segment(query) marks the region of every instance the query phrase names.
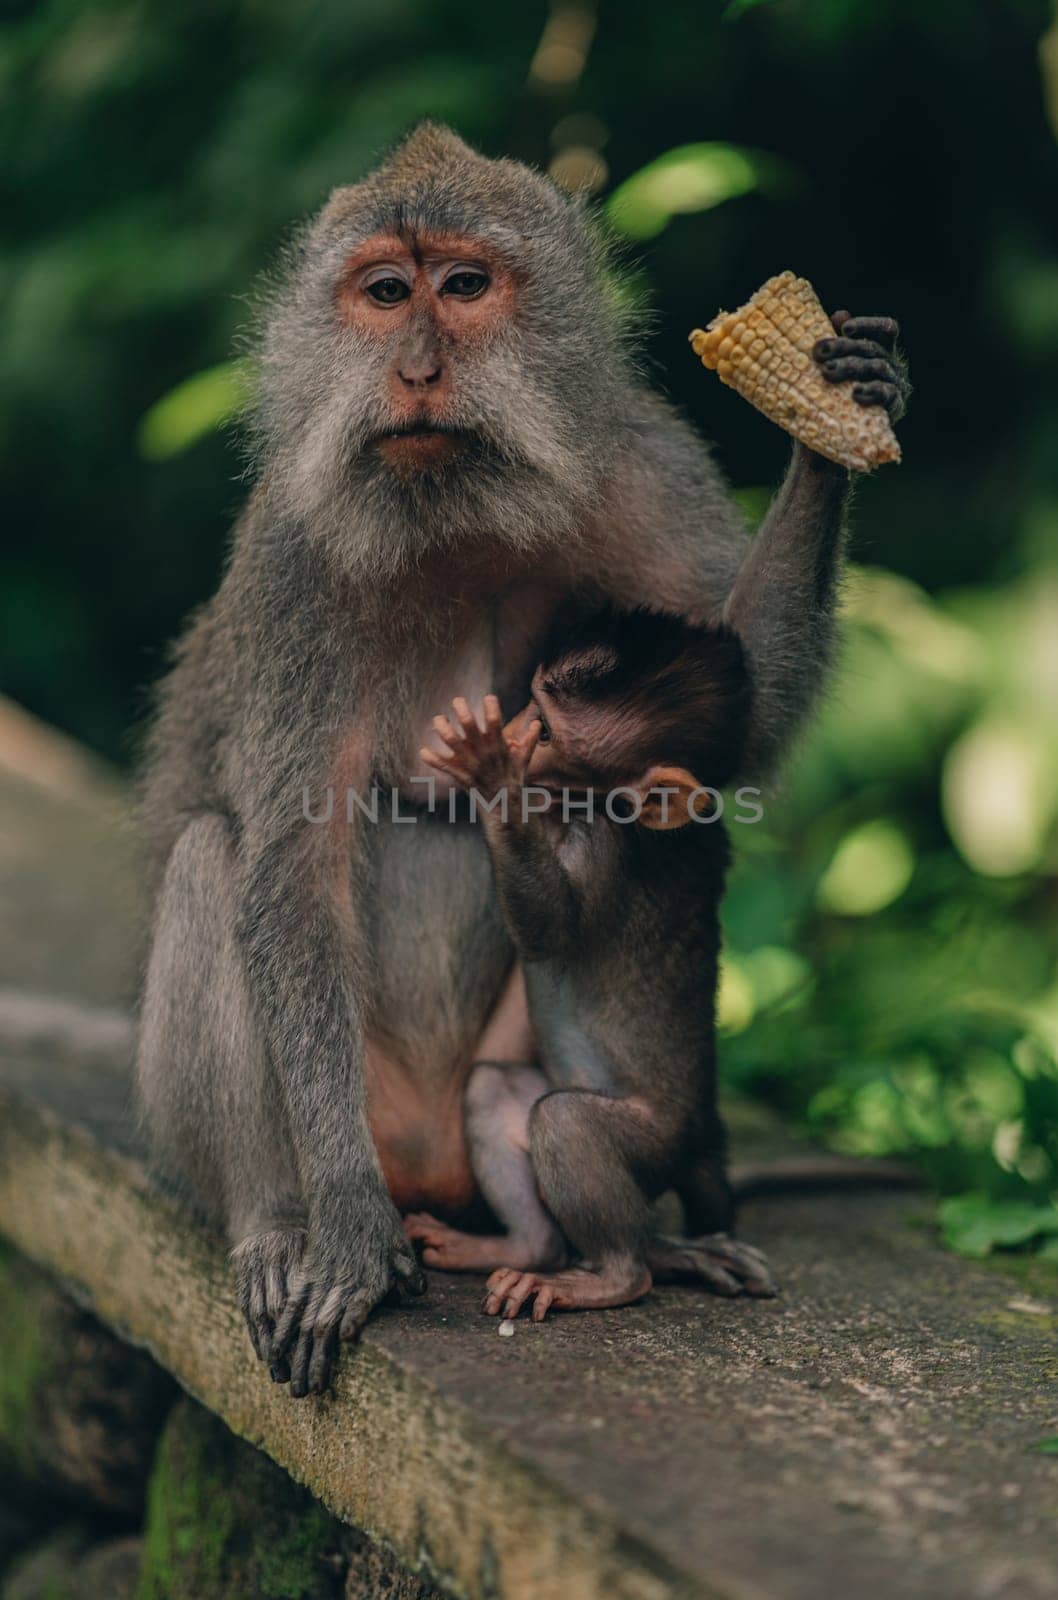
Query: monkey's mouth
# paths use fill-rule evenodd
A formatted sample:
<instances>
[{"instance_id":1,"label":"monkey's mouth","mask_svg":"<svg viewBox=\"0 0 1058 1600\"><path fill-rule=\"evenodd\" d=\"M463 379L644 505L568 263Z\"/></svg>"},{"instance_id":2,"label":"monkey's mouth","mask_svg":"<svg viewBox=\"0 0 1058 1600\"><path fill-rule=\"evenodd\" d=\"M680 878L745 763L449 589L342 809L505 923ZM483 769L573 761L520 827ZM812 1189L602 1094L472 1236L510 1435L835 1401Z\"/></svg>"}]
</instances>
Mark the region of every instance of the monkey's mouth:
<instances>
[{"instance_id":1,"label":"monkey's mouth","mask_svg":"<svg viewBox=\"0 0 1058 1600\"><path fill-rule=\"evenodd\" d=\"M387 464L399 470L421 470L448 462L471 447L473 436L465 430L434 422L421 421L395 427L379 433L371 440L371 444Z\"/></svg>"}]
</instances>

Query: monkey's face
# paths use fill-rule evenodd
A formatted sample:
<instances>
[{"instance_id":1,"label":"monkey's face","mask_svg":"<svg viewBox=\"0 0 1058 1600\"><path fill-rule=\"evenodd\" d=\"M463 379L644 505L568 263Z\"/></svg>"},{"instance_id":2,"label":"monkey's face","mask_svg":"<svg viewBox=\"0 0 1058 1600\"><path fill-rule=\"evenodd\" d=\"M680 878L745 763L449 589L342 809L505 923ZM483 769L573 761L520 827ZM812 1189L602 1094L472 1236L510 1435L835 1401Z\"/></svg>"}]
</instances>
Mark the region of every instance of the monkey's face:
<instances>
[{"instance_id":1,"label":"monkey's face","mask_svg":"<svg viewBox=\"0 0 1058 1600\"><path fill-rule=\"evenodd\" d=\"M386 573L397 579L428 550L492 552L530 559L549 551L568 559L599 500L609 463L621 444L628 370L620 310L604 284L601 247L580 208L543 177L511 161L487 161L446 130L424 125L360 184L337 190L290 255L290 270L271 296L259 350L259 378L252 422L270 493L298 526L321 533L374 584Z\"/></svg>"},{"instance_id":2,"label":"monkey's face","mask_svg":"<svg viewBox=\"0 0 1058 1600\"><path fill-rule=\"evenodd\" d=\"M618 708L584 701L561 706L535 681L533 700L505 726L505 737L516 742L524 739L533 722L540 721L541 733L523 778L528 785L581 798L592 792L598 805L611 796L617 812L653 831L679 829L707 812L709 803L697 778L685 767L651 760L643 747L650 730L623 716Z\"/></svg>"},{"instance_id":3,"label":"monkey's face","mask_svg":"<svg viewBox=\"0 0 1058 1600\"><path fill-rule=\"evenodd\" d=\"M422 233L411 240L383 235L366 240L347 261L337 290L337 307L343 325L371 351L371 366L376 379L379 427L368 433L364 446L400 477L435 471L484 441L480 437L479 407L467 401L487 381L489 358L499 353L514 321L517 298L514 274L494 249L475 237Z\"/></svg>"},{"instance_id":4,"label":"monkey's face","mask_svg":"<svg viewBox=\"0 0 1058 1600\"><path fill-rule=\"evenodd\" d=\"M563 790L582 795L593 790L597 798L619 790L624 794L619 808L653 831L683 828L695 815L704 815L709 805L699 781L687 767L656 759L656 730L645 716L612 700L553 695L548 689L545 670L538 668L533 680L531 701L505 728L505 735L516 742L524 739L533 722L540 722L540 735L525 772L525 783L558 792Z\"/></svg>"},{"instance_id":5,"label":"monkey's face","mask_svg":"<svg viewBox=\"0 0 1058 1600\"><path fill-rule=\"evenodd\" d=\"M541 733L527 768L526 781L546 788L582 790L592 788L602 790L621 785L636 786L649 765L649 731L638 718L627 716L613 704L552 695L547 688L542 668L534 676L531 702L510 723L507 730L515 739L523 738L533 720L541 722Z\"/></svg>"}]
</instances>

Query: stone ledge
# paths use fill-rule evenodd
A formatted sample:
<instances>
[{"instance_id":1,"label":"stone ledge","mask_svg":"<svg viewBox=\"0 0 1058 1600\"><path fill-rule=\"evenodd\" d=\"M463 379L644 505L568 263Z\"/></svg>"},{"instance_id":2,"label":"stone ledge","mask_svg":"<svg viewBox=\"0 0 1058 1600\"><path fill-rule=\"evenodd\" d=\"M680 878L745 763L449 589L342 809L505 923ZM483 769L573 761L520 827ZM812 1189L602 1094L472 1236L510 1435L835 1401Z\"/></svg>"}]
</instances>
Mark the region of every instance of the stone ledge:
<instances>
[{"instance_id":1,"label":"stone ledge","mask_svg":"<svg viewBox=\"0 0 1058 1600\"><path fill-rule=\"evenodd\" d=\"M296 1403L251 1360L220 1244L194 1227L150 1182L135 1159L108 1147L62 1112L63 1082L12 1060L0 1068L0 1228L25 1254L55 1272L119 1334L145 1347L195 1396L314 1491L332 1510L393 1550L403 1564L462 1596L555 1598L778 1597L791 1600L827 1593L942 1600L1051 1599L1058 1582L1052 1523L1058 1464L1031 1449L1057 1426L1058 1319L1035 1280L1028 1293L1003 1275L944 1256L906 1222L907 1198L875 1195L771 1203L750 1208L746 1231L769 1249L787 1287L780 1302L726 1302L685 1290L660 1290L636 1308L519 1327L506 1341L477 1310L480 1285L433 1274L427 1302L382 1313L341 1361L334 1396ZM82 1104L115 1105L114 1074L86 1065L79 1088Z\"/></svg>"}]
</instances>

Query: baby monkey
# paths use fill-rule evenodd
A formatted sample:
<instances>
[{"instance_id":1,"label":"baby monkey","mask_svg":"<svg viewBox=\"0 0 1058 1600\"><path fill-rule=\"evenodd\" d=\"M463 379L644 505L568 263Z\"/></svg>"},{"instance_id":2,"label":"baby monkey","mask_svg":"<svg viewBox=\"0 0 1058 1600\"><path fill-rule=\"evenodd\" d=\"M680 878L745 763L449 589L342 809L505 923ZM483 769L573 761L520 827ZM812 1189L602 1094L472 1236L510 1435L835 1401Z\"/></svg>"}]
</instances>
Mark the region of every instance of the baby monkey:
<instances>
[{"instance_id":1,"label":"baby monkey","mask_svg":"<svg viewBox=\"0 0 1058 1600\"><path fill-rule=\"evenodd\" d=\"M716 1097L715 1022L720 907L729 852L715 792L734 777L751 712L749 676L738 637L725 628L694 628L673 617L639 611L599 614L562 633L533 677L531 702L504 727L497 697L485 697L483 728L463 698L433 724L445 748L422 751L422 760L471 794L471 806L485 830L502 910L521 964L539 1063L476 1062L466 1088L465 1121L469 1157L480 1189L507 1234L495 1238L462 1233L424 1214L405 1218L407 1235L422 1245L425 1264L450 1270L491 1271L483 1308L513 1318L530 1299L534 1321L550 1310L618 1306L642 1297L655 1281L694 1277L722 1294L776 1292L761 1253L728 1237L732 1211ZM662 1236L652 1228L650 1203L672 1187L683 1201L690 1238Z\"/></svg>"}]
</instances>

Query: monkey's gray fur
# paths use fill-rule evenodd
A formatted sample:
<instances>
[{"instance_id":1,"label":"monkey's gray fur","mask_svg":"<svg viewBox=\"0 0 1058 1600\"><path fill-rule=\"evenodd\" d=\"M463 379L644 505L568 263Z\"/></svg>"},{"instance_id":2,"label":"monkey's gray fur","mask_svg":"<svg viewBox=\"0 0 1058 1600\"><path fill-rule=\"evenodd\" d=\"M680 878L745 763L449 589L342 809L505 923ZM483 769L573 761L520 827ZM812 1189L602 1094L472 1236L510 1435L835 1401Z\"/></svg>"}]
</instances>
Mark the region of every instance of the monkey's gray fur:
<instances>
[{"instance_id":1,"label":"monkey's gray fur","mask_svg":"<svg viewBox=\"0 0 1058 1600\"><path fill-rule=\"evenodd\" d=\"M228 1231L254 1347L297 1395L326 1386L338 1338L352 1336L393 1284L422 1287L368 1125L364 1040L376 1041L425 1104L457 1096L511 960L479 829L423 816L417 826L314 826L302 816L302 794L334 783L403 782L429 716L466 683L458 664L471 647L486 653L490 682L511 709L524 702L537 643L555 603L573 592L714 621L727 609L755 664L759 736L748 769L764 771L805 720L829 660L846 475L801 450L743 568L747 534L703 443L636 375L594 230L580 205L519 163L483 159L445 128L424 124L365 182L336 192L299 242L262 334L256 480L219 593L192 621L160 690L145 777L145 814L159 869L155 933L143 1002L138 1059L139 1091L162 1157ZM456 387L445 421L474 438L460 460L415 482L389 472L368 441L387 425L384 384L392 353L356 335L336 316L335 287L350 251L378 231L413 237L424 231L474 234L512 263L518 283L518 315L488 348L442 350Z\"/></svg>"}]
</instances>

